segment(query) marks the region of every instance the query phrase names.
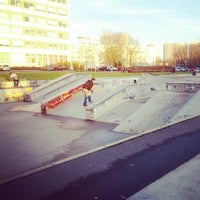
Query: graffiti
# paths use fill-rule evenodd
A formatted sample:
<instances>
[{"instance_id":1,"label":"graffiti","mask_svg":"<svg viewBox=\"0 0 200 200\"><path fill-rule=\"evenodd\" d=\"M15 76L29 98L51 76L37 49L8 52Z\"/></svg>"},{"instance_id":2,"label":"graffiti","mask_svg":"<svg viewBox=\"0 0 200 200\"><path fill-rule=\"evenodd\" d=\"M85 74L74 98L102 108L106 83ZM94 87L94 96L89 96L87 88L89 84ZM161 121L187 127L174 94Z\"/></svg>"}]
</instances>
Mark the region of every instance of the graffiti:
<instances>
[{"instance_id":1,"label":"graffiti","mask_svg":"<svg viewBox=\"0 0 200 200\"><path fill-rule=\"evenodd\" d=\"M76 95L78 95L82 90L82 85L79 86L74 88L69 91L68 91L64 93L63 93L55 98L54 98L47 102L41 104L41 107L45 107L47 109L52 109L56 107L62 103L63 103L69 100Z\"/></svg>"},{"instance_id":2,"label":"graffiti","mask_svg":"<svg viewBox=\"0 0 200 200\"><path fill-rule=\"evenodd\" d=\"M135 99L135 95L132 93L125 93L123 96L123 100L134 100Z\"/></svg>"},{"instance_id":3,"label":"graffiti","mask_svg":"<svg viewBox=\"0 0 200 200\"><path fill-rule=\"evenodd\" d=\"M134 78L126 78L124 79L118 79L106 80L103 84L103 88L107 90L114 90L119 88L126 87L126 86L135 84L138 81Z\"/></svg>"},{"instance_id":4,"label":"graffiti","mask_svg":"<svg viewBox=\"0 0 200 200\"><path fill-rule=\"evenodd\" d=\"M200 88L200 84L198 83L166 83L166 86L167 90L176 91L192 92L195 92L199 90Z\"/></svg>"},{"instance_id":5,"label":"graffiti","mask_svg":"<svg viewBox=\"0 0 200 200\"><path fill-rule=\"evenodd\" d=\"M4 81L0 83L0 88L4 89L13 88L14 88L14 84L13 81ZM19 83L19 87L30 87L31 85L30 81L26 80L20 80Z\"/></svg>"}]
</instances>

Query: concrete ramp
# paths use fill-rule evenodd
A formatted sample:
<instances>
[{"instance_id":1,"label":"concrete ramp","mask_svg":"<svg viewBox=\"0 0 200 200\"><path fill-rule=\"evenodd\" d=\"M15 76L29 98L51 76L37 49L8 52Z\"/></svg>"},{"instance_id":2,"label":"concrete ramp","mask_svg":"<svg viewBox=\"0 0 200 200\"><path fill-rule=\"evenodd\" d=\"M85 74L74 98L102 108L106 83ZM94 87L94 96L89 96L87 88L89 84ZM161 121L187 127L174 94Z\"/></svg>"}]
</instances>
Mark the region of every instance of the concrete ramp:
<instances>
[{"instance_id":1,"label":"concrete ramp","mask_svg":"<svg viewBox=\"0 0 200 200\"><path fill-rule=\"evenodd\" d=\"M27 101L32 101L37 102L46 101L50 99L54 98L59 95L65 92L73 87L77 87L77 86L82 84L87 80L91 78L91 75L75 73L76 74L70 73L72 74L67 74L60 77L54 80L48 82L36 88L32 91L28 93L25 94L24 100Z\"/></svg>"},{"instance_id":2,"label":"concrete ramp","mask_svg":"<svg viewBox=\"0 0 200 200\"><path fill-rule=\"evenodd\" d=\"M96 121L106 122L120 124L123 120L129 116L143 105L149 98L142 98L144 99L133 100L135 101L129 100L125 101L116 107L115 107L107 112L96 119Z\"/></svg>"},{"instance_id":3,"label":"concrete ramp","mask_svg":"<svg viewBox=\"0 0 200 200\"><path fill-rule=\"evenodd\" d=\"M109 102L105 100L108 99L119 91L128 86L129 84L134 83L135 78L134 77L128 78L130 77L126 78L108 79L97 78L94 82L94 93L92 93L92 97L93 103L87 107L90 108L103 102L107 102L106 103L106 106ZM79 92L75 95L72 96L74 97L57 106L53 109L49 109L47 113L50 114L65 116L73 117L77 118L86 119L86 114L87 110L83 107L84 94L83 92ZM112 107L108 106L109 108L103 110L104 113L108 111ZM125 99L128 97L124 96L122 97Z\"/></svg>"},{"instance_id":4,"label":"concrete ramp","mask_svg":"<svg viewBox=\"0 0 200 200\"><path fill-rule=\"evenodd\" d=\"M135 77L130 78L104 79L95 79L95 92L92 94L93 104L89 105L86 110L83 106L84 95L80 90L77 94L73 93L73 98L70 98L52 109L48 109L48 114L58 115L91 120L114 123L118 125L113 131L135 134L161 127L166 125L175 121L181 121L189 117L193 117L199 114L198 111L194 105L199 105L200 93L192 90L193 91L186 92L185 88L191 85L192 80L181 81L173 80L177 77L172 77L173 79L165 77L164 78L158 77L148 78L146 76L142 79L137 80L137 84L134 84ZM40 104L37 104L24 108L24 110L35 112L40 112ZM52 101L56 103L63 99L60 98ZM69 83L70 87L75 83L77 86L77 81ZM81 85L84 82L83 79L79 79ZM198 90L199 85L195 82ZM166 82L168 82L168 87L166 87ZM83 77L87 79L91 77ZM65 94L71 93L70 91Z\"/></svg>"},{"instance_id":5,"label":"concrete ramp","mask_svg":"<svg viewBox=\"0 0 200 200\"><path fill-rule=\"evenodd\" d=\"M55 107L55 108L47 110L47 114L57 115L62 116L78 118L82 119L86 119L86 109L84 106L83 108L84 94L83 92L79 92L71 98ZM92 99L95 105L96 104L97 104L113 95L113 93L116 93L116 90L111 90L106 87L105 86L101 81L99 83L99 80L96 80L95 83L95 90L93 94L92 92ZM21 110L28 111L39 113L42 111L40 109L41 103L35 103L24 107L24 108Z\"/></svg>"},{"instance_id":6,"label":"concrete ramp","mask_svg":"<svg viewBox=\"0 0 200 200\"><path fill-rule=\"evenodd\" d=\"M73 96L74 97L65 102L59 105L53 109L49 109L47 113L50 114L64 116L78 118L82 119L86 119L86 109L84 106L83 108L84 94L83 92L79 92L78 94ZM95 83L95 90L93 94L92 92L92 96L93 104L100 104L98 103L108 98L113 95L114 92L117 92L112 90L106 90L108 89L104 88L103 84L98 82L98 80L96 80Z\"/></svg>"},{"instance_id":7,"label":"concrete ramp","mask_svg":"<svg viewBox=\"0 0 200 200\"><path fill-rule=\"evenodd\" d=\"M173 115L169 121L169 123L171 123L175 121L177 122L192 118L200 115L199 102L200 104L200 89L184 106Z\"/></svg>"},{"instance_id":8,"label":"concrete ramp","mask_svg":"<svg viewBox=\"0 0 200 200\"><path fill-rule=\"evenodd\" d=\"M177 92L165 91L159 91L161 92L157 92L154 96L141 106L134 112L131 114L120 123L114 130L114 131L118 132L122 132L126 133L135 134L141 133L145 131L151 130L162 126L166 124L170 119L176 113L193 97L194 93Z\"/></svg>"}]
</instances>

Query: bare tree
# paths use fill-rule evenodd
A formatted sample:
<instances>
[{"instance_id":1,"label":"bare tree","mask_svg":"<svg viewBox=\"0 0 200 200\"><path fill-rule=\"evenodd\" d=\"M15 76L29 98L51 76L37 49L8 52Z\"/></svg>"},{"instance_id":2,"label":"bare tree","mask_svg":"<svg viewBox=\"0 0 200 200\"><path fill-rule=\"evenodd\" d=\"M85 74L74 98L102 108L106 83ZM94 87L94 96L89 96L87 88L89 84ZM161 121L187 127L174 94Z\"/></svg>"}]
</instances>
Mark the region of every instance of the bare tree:
<instances>
[{"instance_id":1,"label":"bare tree","mask_svg":"<svg viewBox=\"0 0 200 200\"><path fill-rule=\"evenodd\" d=\"M118 67L122 66L126 66L130 64L130 60L134 61L133 60L132 56L134 55L132 45L138 43L138 41L134 39L128 34L119 32L120 33L105 32L101 37L101 42L104 46L104 63L110 65L114 65Z\"/></svg>"},{"instance_id":2,"label":"bare tree","mask_svg":"<svg viewBox=\"0 0 200 200\"><path fill-rule=\"evenodd\" d=\"M175 55L176 63L181 65L185 65L185 64L187 57L187 45L184 43L179 43L181 44L176 44L176 50Z\"/></svg>"},{"instance_id":3,"label":"bare tree","mask_svg":"<svg viewBox=\"0 0 200 200\"><path fill-rule=\"evenodd\" d=\"M200 66L200 42L196 42L198 43L194 43L190 44L189 51L189 65L192 66Z\"/></svg>"}]
</instances>

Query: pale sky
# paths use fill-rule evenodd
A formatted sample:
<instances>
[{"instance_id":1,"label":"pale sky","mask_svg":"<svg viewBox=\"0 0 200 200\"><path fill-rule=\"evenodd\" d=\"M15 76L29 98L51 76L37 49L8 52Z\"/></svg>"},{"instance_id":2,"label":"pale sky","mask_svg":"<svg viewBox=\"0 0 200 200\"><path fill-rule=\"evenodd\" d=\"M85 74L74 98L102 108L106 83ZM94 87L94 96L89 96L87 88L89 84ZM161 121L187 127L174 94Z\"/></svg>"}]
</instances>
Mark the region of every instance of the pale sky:
<instances>
[{"instance_id":1,"label":"pale sky","mask_svg":"<svg viewBox=\"0 0 200 200\"><path fill-rule=\"evenodd\" d=\"M141 44L151 44L162 45L166 42L193 42L200 41L200 0L69 0L70 4L71 33L75 36L99 36L108 31L111 32L124 32L130 34L133 38L138 39Z\"/></svg>"}]
</instances>

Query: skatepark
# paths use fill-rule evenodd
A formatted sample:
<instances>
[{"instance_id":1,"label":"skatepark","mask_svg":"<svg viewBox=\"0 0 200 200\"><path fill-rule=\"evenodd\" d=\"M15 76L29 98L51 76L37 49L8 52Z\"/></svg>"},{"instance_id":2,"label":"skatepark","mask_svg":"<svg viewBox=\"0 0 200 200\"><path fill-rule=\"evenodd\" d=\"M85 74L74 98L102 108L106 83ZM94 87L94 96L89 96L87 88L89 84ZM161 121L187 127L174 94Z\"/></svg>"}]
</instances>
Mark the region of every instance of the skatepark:
<instances>
[{"instance_id":1,"label":"skatepark","mask_svg":"<svg viewBox=\"0 0 200 200\"><path fill-rule=\"evenodd\" d=\"M200 98L200 94L199 90L200 86L200 81L199 77L192 77L191 75L183 76L152 76L148 74L140 77L117 78L103 79L97 78L95 82L95 92L92 94L93 104L88 106L86 109L82 106L84 96L83 92L79 92L79 94L52 109L47 110L47 114L54 115L63 116L96 121L116 124L116 128L112 130L115 132L134 134L140 134L147 131L152 130L194 117L199 115L200 111L197 109ZM22 108L22 110L41 113L40 108L41 98L38 103ZM185 91L187 87L193 87L193 83L197 87L190 91ZM169 83L176 89L165 88ZM181 88L182 84L188 84ZM87 77L83 80L89 79L91 77ZM137 83L133 82L137 79ZM92 117L91 114L91 109L92 111Z\"/></svg>"},{"instance_id":2,"label":"skatepark","mask_svg":"<svg viewBox=\"0 0 200 200\"><path fill-rule=\"evenodd\" d=\"M146 74L140 77L118 78L96 78L95 83L95 90L92 95L93 103L86 108L82 106L84 95L80 90L74 95L53 108L47 110L47 114L41 114L41 103L46 103L56 96L55 91L59 91L55 85L52 91L45 91L48 95L44 94L40 91L29 97L33 99L29 102L23 102L11 104L5 104L1 109L3 114L1 132L4 133L1 137L1 172L0 176L1 184L17 179L62 163L102 149L107 148L122 142L174 124L200 115L199 105L200 99L200 93L198 89L200 82L199 76L194 77L190 75L180 76L176 75L164 76L154 76ZM67 81L68 88L61 85L60 92L62 93L79 86L91 76L81 77L77 74L76 77L70 77L71 81ZM79 82L72 82L77 78ZM189 86L191 90L185 90ZM186 84L183 89L182 84ZM137 79L137 83L133 82Z\"/></svg>"}]
</instances>

